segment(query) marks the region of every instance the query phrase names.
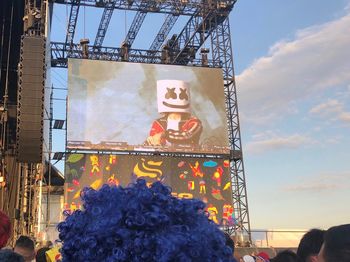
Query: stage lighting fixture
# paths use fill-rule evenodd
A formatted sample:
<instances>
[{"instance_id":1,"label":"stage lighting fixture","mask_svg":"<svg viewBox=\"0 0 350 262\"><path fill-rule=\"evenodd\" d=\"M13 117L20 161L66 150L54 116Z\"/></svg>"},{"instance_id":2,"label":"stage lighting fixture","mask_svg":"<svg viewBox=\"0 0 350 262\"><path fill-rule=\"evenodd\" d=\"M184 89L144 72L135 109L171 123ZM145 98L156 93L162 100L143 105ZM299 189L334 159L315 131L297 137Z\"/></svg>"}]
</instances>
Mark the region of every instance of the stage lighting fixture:
<instances>
[{"instance_id":1,"label":"stage lighting fixture","mask_svg":"<svg viewBox=\"0 0 350 262\"><path fill-rule=\"evenodd\" d=\"M53 129L63 129L64 123L66 121L62 120L55 120L54 122Z\"/></svg>"},{"instance_id":2,"label":"stage lighting fixture","mask_svg":"<svg viewBox=\"0 0 350 262\"><path fill-rule=\"evenodd\" d=\"M170 47L174 45L172 44L174 44L177 37L177 34L173 34L171 38L167 41L167 45Z\"/></svg>"},{"instance_id":3,"label":"stage lighting fixture","mask_svg":"<svg viewBox=\"0 0 350 262\"><path fill-rule=\"evenodd\" d=\"M64 152L55 152L52 158L52 160L61 160L63 158L64 154Z\"/></svg>"},{"instance_id":4,"label":"stage lighting fixture","mask_svg":"<svg viewBox=\"0 0 350 262\"><path fill-rule=\"evenodd\" d=\"M39 9L35 8L35 9L31 11L32 15L37 19L40 19L41 17L41 11Z\"/></svg>"},{"instance_id":5,"label":"stage lighting fixture","mask_svg":"<svg viewBox=\"0 0 350 262\"><path fill-rule=\"evenodd\" d=\"M202 65L204 66L208 66L208 57L209 49L207 48L201 48L201 52L200 50L202 61Z\"/></svg>"},{"instance_id":6,"label":"stage lighting fixture","mask_svg":"<svg viewBox=\"0 0 350 262\"><path fill-rule=\"evenodd\" d=\"M219 9L223 9L227 7L227 2L225 1L219 1L217 4L217 6Z\"/></svg>"},{"instance_id":7,"label":"stage lighting fixture","mask_svg":"<svg viewBox=\"0 0 350 262\"><path fill-rule=\"evenodd\" d=\"M0 189L2 187L3 189L6 185L5 178L0 172Z\"/></svg>"},{"instance_id":8,"label":"stage lighting fixture","mask_svg":"<svg viewBox=\"0 0 350 262\"><path fill-rule=\"evenodd\" d=\"M190 47L188 50L188 54L191 61L195 59L196 53L196 51L194 47Z\"/></svg>"},{"instance_id":9,"label":"stage lighting fixture","mask_svg":"<svg viewBox=\"0 0 350 262\"><path fill-rule=\"evenodd\" d=\"M161 63L165 64L169 64L170 62L169 47L170 46L167 45L163 46L163 47L161 51Z\"/></svg>"},{"instance_id":10,"label":"stage lighting fixture","mask_svg":"<svg viewBox=\"0 0 350 262\"><path fill-rule=\"evenodd\" d=\"M85 38L80 40L80 45L82 50L82 54L83 58L88 58L88 49L89 39Z\"/></svg>"},{"instance_id":11,"label":"stage lighting fixture","mask_svg":"<svg viewBox=\"0 0 350 262\"><path fill-rule=\"evenodd\" d=\"M103 7L105 3L104 2L103 0L97 0L95 4L97 7Z\"/></svg>"},{"instance_id":12,"label":"stage lighting fixture","mask_svg":"<svg viewBox=\"0 0 350 262\"><path fill-rule=\"evenodd\" d=\"M121 57L122 61L128 61L129 59L129 50L130 46L129 43L125 42L123 42L121 46Z\"/></svg>"},{"instance_id":13,"label":"stage lighting fixture","mask_svg":"<svg viewBox=\"0 0 350 262\"><path fill-rule=\"evenodd\" d=\"M235 161L237 161L242 159L242 151L238 150L230 150L230 160Z\"/></svg>"}]
</instances>

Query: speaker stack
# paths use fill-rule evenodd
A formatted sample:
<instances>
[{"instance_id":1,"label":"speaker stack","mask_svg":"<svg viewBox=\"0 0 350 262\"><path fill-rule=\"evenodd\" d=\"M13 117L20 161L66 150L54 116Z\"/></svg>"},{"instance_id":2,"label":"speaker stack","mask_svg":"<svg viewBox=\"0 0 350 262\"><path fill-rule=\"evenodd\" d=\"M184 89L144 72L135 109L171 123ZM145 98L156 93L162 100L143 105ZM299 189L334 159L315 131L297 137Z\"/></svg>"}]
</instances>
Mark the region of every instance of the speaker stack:
<instances>
[{"instance_id":1,"label":"speaker stack","mask_svg":"<svg viewBox=\"0 0 350 262\"><path fill-rule=\"evenodd\" d=\"M38 36L23 36L21 42L21 51L19 68L18 87L17 114L17 143L16 150L18 162L31 163L38 163L42 162L43 132L44 104L45 80L46 69L45 64L45 38Z\"/></svg>"}]
</instances>

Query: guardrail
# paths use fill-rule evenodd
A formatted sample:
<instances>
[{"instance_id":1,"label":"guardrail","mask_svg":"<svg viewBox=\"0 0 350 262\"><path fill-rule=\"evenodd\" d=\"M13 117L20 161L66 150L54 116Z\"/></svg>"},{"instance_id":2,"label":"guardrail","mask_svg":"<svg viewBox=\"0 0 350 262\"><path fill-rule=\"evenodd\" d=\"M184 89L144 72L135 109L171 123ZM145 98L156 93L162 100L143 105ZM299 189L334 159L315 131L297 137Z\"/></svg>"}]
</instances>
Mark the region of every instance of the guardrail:
<instances>
[{"instance_id":1,"label":"guardrail","mask_svg":"<svg viewBox=\"0 0 350 262\"><path fill-rule=\"evenodd\" d=\"M294 248L298 247L299 242L302 237L308 230L253 230L251 231L253 246L259 247L290 248Z\"/></svg>"}]
</instances>

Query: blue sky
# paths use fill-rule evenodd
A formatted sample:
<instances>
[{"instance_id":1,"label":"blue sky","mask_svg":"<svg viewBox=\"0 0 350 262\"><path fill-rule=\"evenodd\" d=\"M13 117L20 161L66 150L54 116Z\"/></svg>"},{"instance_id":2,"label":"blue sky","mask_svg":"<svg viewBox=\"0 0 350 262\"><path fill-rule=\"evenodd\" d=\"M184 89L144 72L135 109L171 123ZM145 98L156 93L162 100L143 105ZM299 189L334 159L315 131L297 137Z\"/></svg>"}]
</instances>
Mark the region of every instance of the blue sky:
<instances>
[{"instance_id":1,"label":"blue sky","mask_svg":"<svg viewBox=\"0 0 350 262\"><path fill-rule=\"evenodd\" d=\"M327 228L332 225L349 222L350 210L346 204L350 199L350 166L349 161L350 99L350 18L349 1L251 1L238 1L231 17L232 38L234 51L237 87L249 207L252 228L292 228L307 229L313 227Z\"/></svg>"},{"instance_id":2,"label":"blue sky","mask_svg":"<svg viewBox=\"0 0 350 262\"><path fill-rule=\"evenodd\" d=\"M350 163L349 159L350 103L350 0L323 1L309 0L282 1L276 0L255 1L251 0L238 0L230 16L231 29L241 128L251 227L255 229L308 229L314 227L327 228L335 224L349 223L350 213L347 203L350 199ZM131 23L133 16L123 11L116 11L113 15L104 45L119 46L125 35L125 30ZM164 16L148 15L142 28L142 32L135 41L134 48L148 47L151 43L154 35ZM52 40L63 41L67 16L66 6L55 6ZM102 10L85 9L85 37L94 40ZM53 85L66 88L66 70L54 69L52 73ZM82 8L79 18L75 43L84 35L84 13ZM65 114L64 101L55 101L55 118L63 118ZM54 144L55 151L63 150L62 136L56 130ZM178 32L186 21L180 18L172 33ZM55 97L65 98L65 91L56 91Z\"/></svg>"}]
</instances>

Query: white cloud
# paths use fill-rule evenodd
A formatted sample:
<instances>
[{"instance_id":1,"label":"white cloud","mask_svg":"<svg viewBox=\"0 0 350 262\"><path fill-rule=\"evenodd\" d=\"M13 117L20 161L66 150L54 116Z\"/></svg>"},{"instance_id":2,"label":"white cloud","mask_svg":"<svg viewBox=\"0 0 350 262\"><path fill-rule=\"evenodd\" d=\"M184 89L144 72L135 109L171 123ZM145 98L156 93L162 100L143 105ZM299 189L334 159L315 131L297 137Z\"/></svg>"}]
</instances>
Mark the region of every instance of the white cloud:
<instances>
[{"instance_id":1,"label":"white cloud","mask_svg":"<svg viewBox=\"0 0 350 262\"><path fill-rule=\"evenodd\" d=\"M266 123L266 118L270 120L296 111L290 108L295 108L296 104L306 98L314 96L327 89L342 86L347 87L350 83L350 36L349 32L350 24L350 13L340 18L331 22L318 26L311 27L300 31L295 35L295 39L290 41L281 41L277 43L270 49L269 54L256 60L252 65L241 73L237 78L238 97L243 121L248 121L254 124ZM343 115L342 118L347 119L347 115ZM257 121L264 117L264 121Z\"/></svg>"},{"instance_id":2,"label":"white cloud","mask_svg":"<svg viewBox=\"0 0 350 262\"><path fill-rule=\"evenodd\" d=\"M335 99L329 99L329 100L323 103L317 105L310 109L309 113L313 114L314 115L318 115L325 118L333 117L334 119L342 121L346 123L350 123L350 112L345 111L345 105L339 101Z\"/></svg>"},{"instance_id":3,"label":"white cloud","mask_svg":"<svg viewBox=\"0 0 350 262\"><path fill-rule=\"evenodd\" d=\"M350 188L350 172L341 172L339 173L316 174L309 178L303 179L294 184L286 186L282 190L290 191L307 192L313 192L317 193L327 191L331 192L335 190L347 189Z\"/></svg>"},{"instance_id":4,"label":"white cloud","mask_svg":"<svg viewBox=\"0 0 350 262\"><path fill-rule=\"evenodd\" d=\"M292 185L285 188L288 191L301 191L308 192L312 191L316 192L330 190L338 189L339 187L340 186L335 184L329 183L311 183L309 184Z\"/></svg>"},{"instance_id":5,"label":"white cloud","mask_svg":"<svg viewBox=\"0 0 350 262\"><path fill-rule=\"evenodd\" d=\"M342 112L339 116L338 115L339 119L345 122L350 123L350 112Z\"/></svg>"},{"instance_id":6,"label":"white cloud","mask_svg":"<svg viewBox=\"0 0 350 262\"><path fill-rule=\"evenodd\" d=\"M326 143L329 144L339 144L341 141L342 137L336 136L338 137L332 137L325 140Z\"/></svg>"},{"instance_id":7,"label":"white cloud","mask_svg":"<svg viewBox=\"0 0 350 262\"><path fill-rule=\"evenodd\" d=\"M274 135L271 137L264 137L262 133L254 136L257 140L247 143L245 149L247 153L257 154L272 150L285 149L293 149L298 148L302 146L316 143L314 140L308 137L297 134L289 136L278 136Z\"/></svg>"},{"instance_id":8,"label":"white cloud","mask_svg":"<svg viewBox=\"0 0 350 262\"><path fill-rule=\"evenodd\" d=\"M313 114L323 114L334 113L334 112L338 113L342 111L342 109L343 105L338 101L334 99L329 99L327 102L323 103L320 104L312 108L309 112Z\"/></svg>"}]
</instances>

